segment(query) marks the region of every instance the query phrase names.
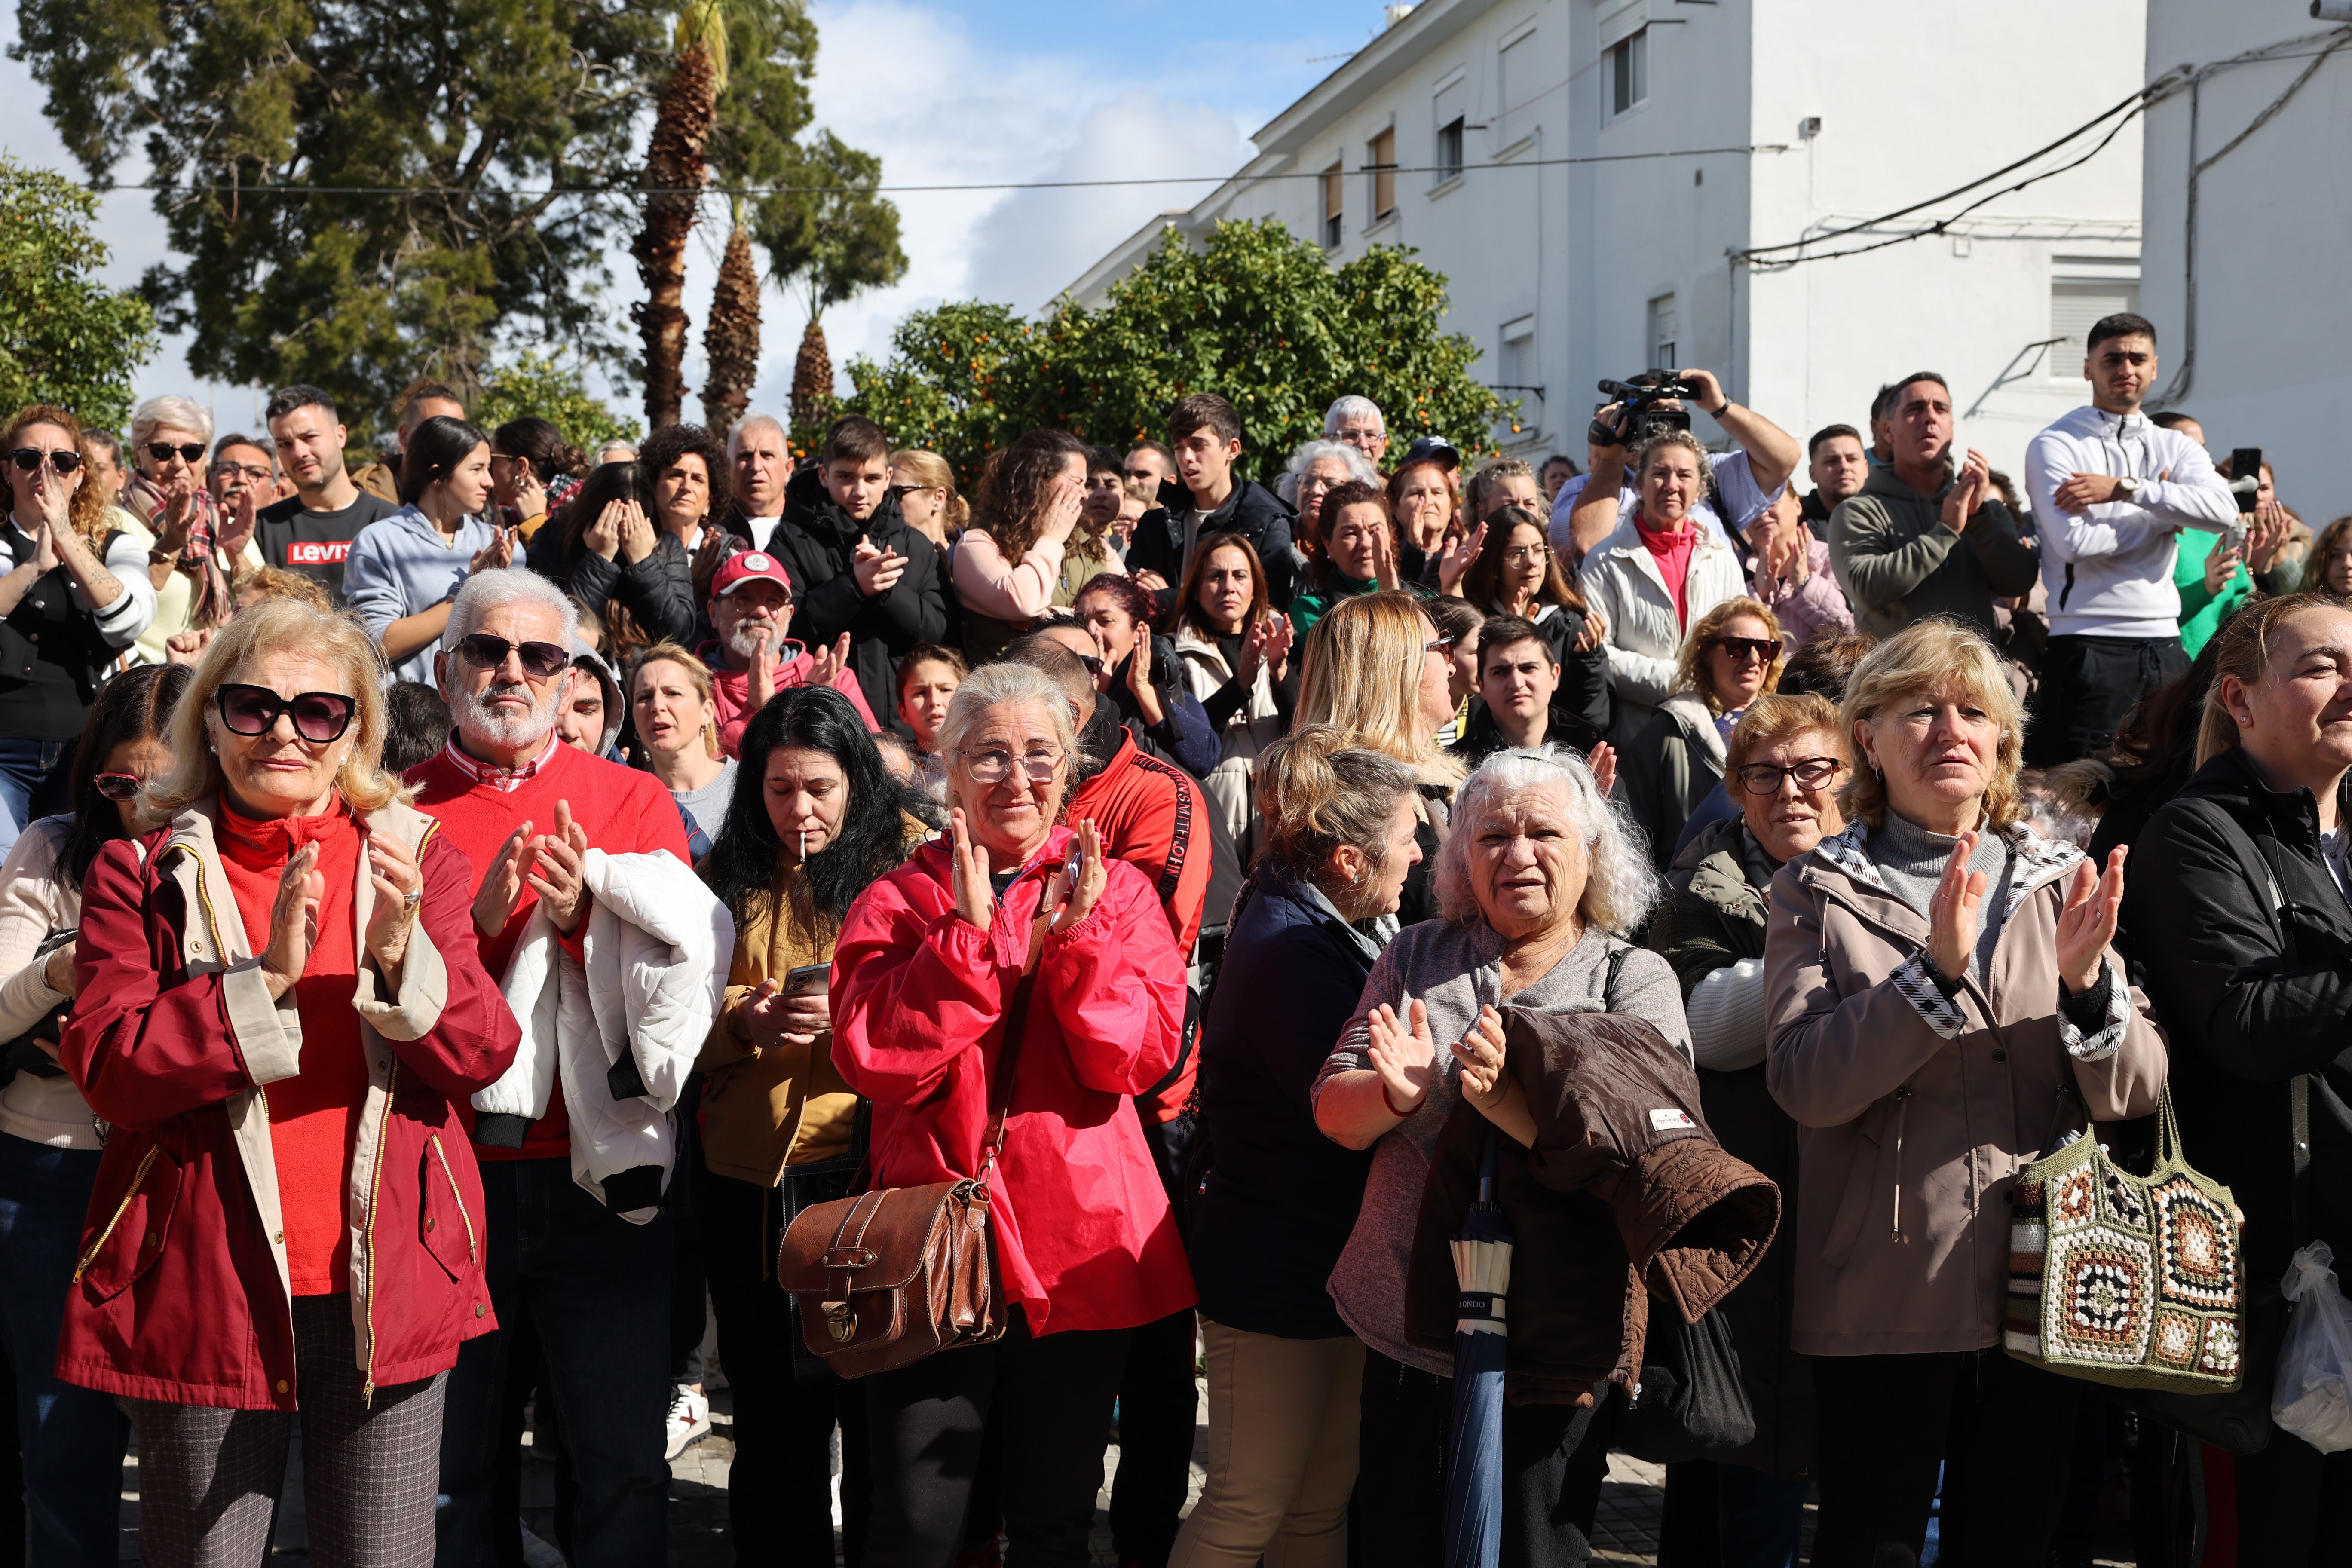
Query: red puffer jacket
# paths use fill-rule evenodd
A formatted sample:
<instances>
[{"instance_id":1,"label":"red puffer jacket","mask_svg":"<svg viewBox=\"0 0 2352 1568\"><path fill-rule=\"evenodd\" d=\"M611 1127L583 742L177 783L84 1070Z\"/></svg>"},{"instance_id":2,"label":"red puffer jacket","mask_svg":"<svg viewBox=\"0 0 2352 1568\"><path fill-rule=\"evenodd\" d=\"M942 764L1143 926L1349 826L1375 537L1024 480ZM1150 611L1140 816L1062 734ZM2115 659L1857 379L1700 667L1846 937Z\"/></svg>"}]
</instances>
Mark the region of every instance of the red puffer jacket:
<instances>
[{"instance_id":1,"label":"red puffer jacket","mask_svg":"<svg viewBox=\"0 0 2352 1568\"><path fill-rule=\"evenodd\" d=\"M1186 968L1150 882L1129 864L1112 859L1102 896L1085 920L1045 938L1040 952L992 1196L1006 1295L1023 1305L1032 1332L1128 1328L1156 1321L1196 1301L1186 1255L1130 1098L1165 1075L1176 1056L1184 1010ZM870 1160L876 1186L919 1185L976 1175L987 1127L989 1079L1002 1047L1003 1017L1027 956L1040 891L1058 870L1071 833L1059 827L999 900L992 929L983 932L956 913L950 847L936 841L863 893L846 916L832 964L834 1062L852 1088L875 1101Z\"/></svg>"},{"instance_id":2,"label":"red puffer jacket","mask_svg":"<svg viewBox=\"0 0 2352 1568\"><path fill-rule=\"evenodd\" d=\"M301 1039L294 996L271 1000L215 849L210 805L185 811L164 831L106 847L87 876L77 960L78 1004L63 1042L62 1061L99 1117L112 1122L64 1317L57 1374L65 1381L123 1396L229 1408L295 1409L295 1360L289 1278L265 1086L299 1073ZM519 1028L475 955L469 862L421 812L396 804L362 816L370 830L397 836L417 851L425 889L396 995L386 999L373 964L362 964L354 1002L370 1072L344 1194L352 1237L351 1300L365 1388L418 1381L451 1368L462 1341L496 1328L484 1278L484 1209L478 1176L457 1104L498 1078L514 1058ZM361 952L374 893L362 856L352 914Z\"/></svg>"}]
</instances>

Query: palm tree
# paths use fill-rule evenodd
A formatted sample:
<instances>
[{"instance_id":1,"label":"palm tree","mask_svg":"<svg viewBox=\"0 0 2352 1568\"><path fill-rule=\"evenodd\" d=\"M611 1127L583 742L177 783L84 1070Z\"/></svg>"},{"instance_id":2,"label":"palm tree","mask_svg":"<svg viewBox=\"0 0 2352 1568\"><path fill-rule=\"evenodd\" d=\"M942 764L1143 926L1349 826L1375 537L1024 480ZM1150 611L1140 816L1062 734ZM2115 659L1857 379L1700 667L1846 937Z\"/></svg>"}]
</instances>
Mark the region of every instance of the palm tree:
<instances>
[{"instance_id":1,"label":"palm tree","mask_svg":"<svg viewBox=\"0 0 2352 1568\"><path fill-rule=\"evenodd\" d=\"M821 321L824 310L867 288L895 284L905 273L907 260L899 244L898 209L877 191L881 175L880 159L849 147L827 130L802 153L800 191L763 201L754 228L770 256L770 276L784 288L799 284L807 300L808 321L796 359L792 395L792 437L796 447L812 447L830 419L834 402L832 363Z\"/></svg>"},{"instance_id":2,"label":"palm tree","mask_svg":"<svg viewBox=\"0 0 2352 1568\"><path fill-rule=\"evenodd\" d=\"M676 29L677 61L660 96L646 165L646 218L631 249L649 297L632 310L643 333L646 364L645 400L649 426L656 429L678 422L685 391L683 367L689 321L682 304L688 243L698 216L700 195L707 175L706 149L711 136L726 71L725 29L716 0L700 0L681 12Z\"/></svg>"},{"instance_id":3,"label":"palm tree","mask_svg":"<svg viewBox=\"0 0 2352 1568\"><path fill-rule=\"evenodd\" d=\"M733 223L704 326L708 375L701 395L706 425L722 436L744 416L758 371L761 345L761 281L753 256L751 237L740 196L732 203Z\"/></svg>"}]
</instances>

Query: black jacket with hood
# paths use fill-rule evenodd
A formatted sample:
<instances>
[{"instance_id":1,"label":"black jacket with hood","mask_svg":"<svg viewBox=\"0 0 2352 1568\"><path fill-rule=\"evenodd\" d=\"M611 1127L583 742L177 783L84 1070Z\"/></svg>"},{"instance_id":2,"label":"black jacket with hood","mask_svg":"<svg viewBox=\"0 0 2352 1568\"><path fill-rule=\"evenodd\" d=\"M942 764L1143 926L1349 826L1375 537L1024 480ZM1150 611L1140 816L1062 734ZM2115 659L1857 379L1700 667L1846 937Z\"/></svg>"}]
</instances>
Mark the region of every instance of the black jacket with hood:
<instances>
[{"instance_id":1,"label":"black jacket with hood","mask_svg":"<svg viewBox=\"0 0 2352 1568\"><path fill-rule=\"evenodd\" d=\"M1297 586L1292 542L1295 510L1266 487L1236 477L1233 491L1218 508L1202 521L1197 538L1218 532L1238 533L1254 547L1265 569L1269 603L1286 614ZM1179 479L1162 481L1159 507L1139 518L1125 562L1128 572L1156 571L1170 585L1170 593L1161 595L1163 605L1172 602L1174 591L1180 588L1185 563L1186 527L1184 516L1192 507L1192 496Z\"/></svg>"}]
</instances>

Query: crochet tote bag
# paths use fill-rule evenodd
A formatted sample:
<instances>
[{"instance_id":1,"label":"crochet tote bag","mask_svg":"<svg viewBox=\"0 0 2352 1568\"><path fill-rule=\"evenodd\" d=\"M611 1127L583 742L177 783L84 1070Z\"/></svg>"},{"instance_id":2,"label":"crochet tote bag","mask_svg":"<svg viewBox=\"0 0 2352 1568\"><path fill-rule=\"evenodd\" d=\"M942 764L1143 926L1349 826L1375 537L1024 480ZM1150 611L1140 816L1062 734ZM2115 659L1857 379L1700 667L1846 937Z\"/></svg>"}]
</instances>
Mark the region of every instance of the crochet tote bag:
<instances>
[{"instance_id":1,"label":"crochet tote bag","mask_svg":"<svg viewBox=\"0 0 2352 1568\"><path fill-rule=\"evenodd\" d=\"M2090 1132L2027 1165L2013 1183L2011 1275L2004 1342L2011 1354L2057 1373L2115 1386L2213 1394L2236 1391L2243 1378L2246 1292L2241 1236L2243 1217L2228 1188L2193 1170L2184 1159L2169 1088L2160 1099L2158 1156L2150 1175L2138 1177L2112 1160Z\"/></svg>"}]
</instances>

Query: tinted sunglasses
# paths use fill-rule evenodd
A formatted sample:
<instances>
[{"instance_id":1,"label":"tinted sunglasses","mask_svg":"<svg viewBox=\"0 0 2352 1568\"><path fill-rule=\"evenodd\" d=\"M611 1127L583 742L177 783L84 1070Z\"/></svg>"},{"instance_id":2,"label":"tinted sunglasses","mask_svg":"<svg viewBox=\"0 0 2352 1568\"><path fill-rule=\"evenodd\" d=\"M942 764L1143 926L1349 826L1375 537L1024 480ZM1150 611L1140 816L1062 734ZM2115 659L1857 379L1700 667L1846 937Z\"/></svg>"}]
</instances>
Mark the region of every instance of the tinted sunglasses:
<instances>
[{"instance_id":1,"label":"tinted sunglasses","mask_svg":"<svg viewBox=\"0 0 2352 1568\"><path fill-rule=\"evenodd\" d=\"M1768 664L1779 654L1779 644L1771 639L1724 637L1717 638L1717 646L1736 659L1751 656Z\"/></svg>"},{"instance_id":2,"label":"tinted sunglasses","mask_svg":"<svg viewBox=\"0 0 2352 1568\"><path fill-rule=\"evenodd\" d=\"M187 463L193 465L204 459L206 448L202 443L195 443L174 446L169 443L152 442L146 445L145 449L151 459L158 463L167 462L176 454Z\"/></svg>"},{"instance_id":3,"label":"tinted sunglasses","mask_svg":"<svg viewBox=\"0 0 2352 1568\"><path fill-rule=\"evenodd\" d=\"M458 640L457 648L467 659L485 669L502 667L510 652L519 655L523 670L531 679L546 680L571 665L570 652L559 645L541 641L516 643L491 634L473 633Z\"/></svg>"},{"instance_id":4,"label":"tinted sunglasses","mask_svg":"<svg viewBox=\"0 0 2352 1568\"><path fill-rule=\"evenodd\" d=\"M304 692L289 700L264 687L229 682L219 687L215 700L225 726L234 733L252 737L269 733L280 714L290 715L295 731L302 740L321 744L338 740L349 727L356 711L356 697L333 692Z\"/></svg>"},{"instance_id":5,"label":"tinted sunglasses","mask_svg":"<svg viewBox=\"0 0 2352 1568\"><path fill-rule=\"evenodd\" d=\"M80 466L82 459L77 452L69 449L58 449L46 452L29 447L18 447L10 454L11 460L19 471L29 474L37 471L46 460L55 473L61 475L72 473Z\"/></svg>"},{"instance_id":6,"label":"tinted sunglasses","mask_svg":"<svg viewBox=\"0 0 2352 1568\"><path fill-rule=\"evenodd\" d=\"M136 795L143 781L138 774L121 773L100 773L94 775L93 784L98 793L106 799L118 802L130 800Z\"/></svg>"}]
</instances>

